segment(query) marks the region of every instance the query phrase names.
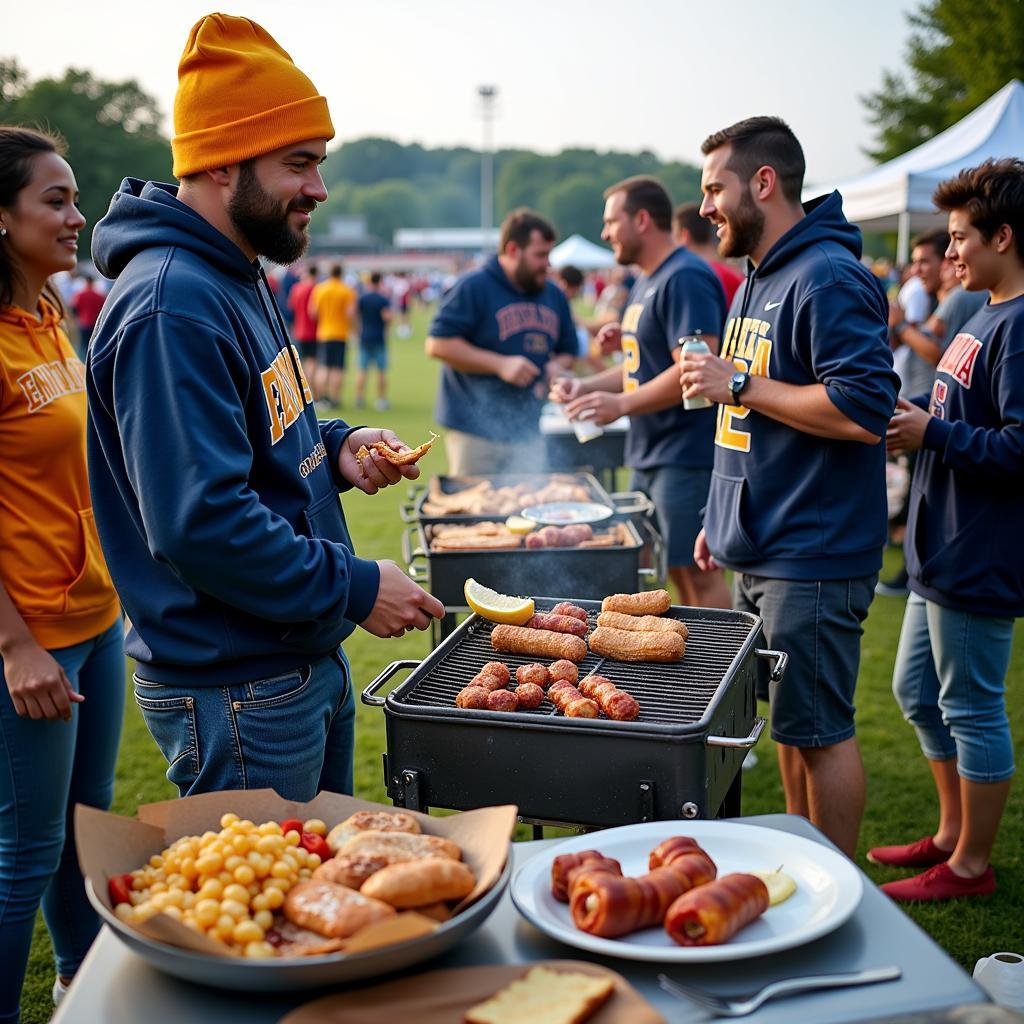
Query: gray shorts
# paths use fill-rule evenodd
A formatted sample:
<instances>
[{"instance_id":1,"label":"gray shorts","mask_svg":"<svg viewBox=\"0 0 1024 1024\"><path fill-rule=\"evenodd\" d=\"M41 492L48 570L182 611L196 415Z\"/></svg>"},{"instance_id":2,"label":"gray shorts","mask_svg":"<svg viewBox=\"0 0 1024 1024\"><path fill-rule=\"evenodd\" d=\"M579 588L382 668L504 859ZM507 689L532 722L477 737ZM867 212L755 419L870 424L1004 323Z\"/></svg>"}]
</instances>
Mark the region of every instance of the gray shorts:
<instances>
[{"instance_id":1,"label":"gray shorts","mask_svg":"<svg viewBox=\"0 0 1024 1024\"><path fill-rule=\"evenodd\" d=\"M736 573L734 580L734 609L754 613L763 618L765 643L769 648L783 651L789 655L789 664L771 699L771 736L777 742L800 748L830 746L854 736L854 696L859 668L862 625L872 601L877 574L852 580L797 581L766 578ZM758 699L767 699L768 693L758 691Z\"/></svg>"},{"instance_id":2,"label":"gray shorts","mask_svg":"<svg viewBox=\"0 0 1024 1024\"><path fill-rule=\"evenodd\" d=\"M658 527L664 539L668 567L692 567L695 540L702 526L701 512L706 504L711 477L711 469L670 466L663 466L645 470L633 469L632 488L646 494L654 502Z\"/></svg>"}]
</instances>

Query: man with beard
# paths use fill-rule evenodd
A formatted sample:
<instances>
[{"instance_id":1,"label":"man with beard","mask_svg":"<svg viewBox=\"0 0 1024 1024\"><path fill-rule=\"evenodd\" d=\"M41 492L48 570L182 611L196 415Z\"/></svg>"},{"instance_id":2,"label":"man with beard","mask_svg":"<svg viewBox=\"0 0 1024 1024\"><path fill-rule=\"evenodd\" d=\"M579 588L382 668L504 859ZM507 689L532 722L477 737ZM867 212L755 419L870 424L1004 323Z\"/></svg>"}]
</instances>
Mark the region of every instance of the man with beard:
<instances>
[{"instance_id":1,"label":"man with beard","mask_svg":"<svg viewBox=\"0 0 1024 1024\"><path fill-rule=\"evenodd\" d=\"M93 237L93 260L104 275L116 280L93 339L88 365L90 479L100 540L127 617L126 652L136 660L135 695L150 730L169 765L167 777L185 793L268 786L289 799L307 801L320 789L352 792L354 699L348 666L339 645L357 625L382 638L426 627L444 608L392 562L356 558L337 494L354 486L369 495L418 471L355 456L361 444L402 442L389 430L350 427L339 420L318 423L309 387L258 259L291 264L306 250L311 212L327 197L318 169L334 132L325 100L265 30L247 19L213 14L194 25L180 63L172 153L181 188L126 179ZM97 542L91 523L83 520L86 546Z\"/></svg>"},{"instance_id":2,"label":"man with beard","mask_svg":"<svg viewBox=\"0 0 1024 1024\"><path fill-rule=\"evenodd\" d=\"M571 419L587 419L602 426L626 415L631 417L624 458L633 471L632 486L651 497L666 545L669 574L684 605L727 608L730 602L722 571L702 572L693 562L694 541L701 526L700 514L706 500L713 457L714 412L709 408L685 410L679 400L679 338L699 333L715 352L725 315L725 293L706 261L677 246L672 235L672 202L661 183L650 177L633 177L607 188L602 237L610 243L620 266L637 265L642 272L632 288L620 323L604 324L596 338L603 349L622 347L623 363L590 377L556 380L551 398L564 403Z\"/></svg>"},{"instance_id":3,"label":"man with beard","mask_svg":"<svg viewBox=\"0 0 1024 1024\"><path fill-rule=\"evenodd\" d=\"M864 772L855 736L853 700L860 655L860 638L881 563L886 534L885 437L898 386L887 338L887 300L877 279L860 263L861 233L844 219L838 192L800 206L805 159L799 142L783 120L756 116L714 134L703 143L702 214L716 224L722 257L748 256L748 276L734 298L723 338L722 356L686 354L681 363L683 397L705 396L718 404L714 474L694 557L701 569L724 566L735 571L735 608L762 616L767 646L789 653L788 667L772 698L772 724L788 811L806 816L849 856L854 855L864 803Z\"/></svg>"},{"instance_id":4,"label":"man with beard","mask_svg":"<svg viewBox=\"0 0 1024 1024\"><path fill-rule=\"evenodd\" d=\"M455 475L488 475L541 469L539 418L550 380L568 371L577 353L576 333L568 303L561 290L548 279L549 255L556 237L553 227L536 212L519 208L508 215L500 228L499 251L478 269L466 273L443 298L425 339L427 354L444 362L435 410L436 420L447 428L444 436L450 472Z\"/></svg>"}]
</instances>

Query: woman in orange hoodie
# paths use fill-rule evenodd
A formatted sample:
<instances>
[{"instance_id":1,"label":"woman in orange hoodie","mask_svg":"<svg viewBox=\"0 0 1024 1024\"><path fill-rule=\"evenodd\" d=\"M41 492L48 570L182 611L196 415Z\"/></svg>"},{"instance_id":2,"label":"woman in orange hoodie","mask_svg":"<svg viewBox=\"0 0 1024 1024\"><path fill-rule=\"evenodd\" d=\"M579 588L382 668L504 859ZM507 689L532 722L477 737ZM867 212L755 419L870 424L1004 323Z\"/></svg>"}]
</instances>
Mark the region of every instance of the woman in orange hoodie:
<instances>
[{"instance_id":1,"label":"woman in orange hoodie","mask_svg":"<svg viewBox=\"0 0 1024 1024\"><path fill-rule=\"evenodd\" d=\"M114 769L124 705L125 679L119 604L100 550L93 519L85 459L85 369L62 329L60 300L46 286L51 274L76 267L78 233L86 221L77 208L77 187L60 140L28 129L0 127L0 612L0 902L0 944L4 962L0 977L0 1022L15 1021L36 913L40 904L53 941L58 976L53 991L56 1000L79 965L97 931L99 923L86 898L74 843L72 813L76 802L107 808L112 798Z\"/></svg>"}]
</instances>

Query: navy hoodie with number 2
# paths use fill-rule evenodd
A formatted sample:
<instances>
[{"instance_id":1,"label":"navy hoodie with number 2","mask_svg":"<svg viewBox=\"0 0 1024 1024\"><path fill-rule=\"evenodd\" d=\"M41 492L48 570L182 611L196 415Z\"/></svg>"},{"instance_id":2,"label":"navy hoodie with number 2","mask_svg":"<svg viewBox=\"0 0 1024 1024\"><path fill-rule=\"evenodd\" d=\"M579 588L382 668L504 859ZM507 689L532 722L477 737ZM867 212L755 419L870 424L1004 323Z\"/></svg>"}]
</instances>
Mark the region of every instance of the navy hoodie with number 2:
<instances>
[{"instance_id":1,"label":"navy hoodie with number 2","mask_svg":"<svg viewBox=\"0 0 1024 1024\"><path fill-rule=\"evenodd\" d=\"M771 578L801 580L858 578L879 571L886 535L885 446L817 437L744 407L720 405L717 410L715 462L704 521L708 545L717 562L737 571ZM838 192L805 206L807 215L778 240L735 295L723 337L722 355L750 373L795 385L823 384L833 404L852 421L883 439L895 404L898 384L887 339L887 301L879 281L860 263L861 233L844 218Z\"/></svg>"}]
</instances>

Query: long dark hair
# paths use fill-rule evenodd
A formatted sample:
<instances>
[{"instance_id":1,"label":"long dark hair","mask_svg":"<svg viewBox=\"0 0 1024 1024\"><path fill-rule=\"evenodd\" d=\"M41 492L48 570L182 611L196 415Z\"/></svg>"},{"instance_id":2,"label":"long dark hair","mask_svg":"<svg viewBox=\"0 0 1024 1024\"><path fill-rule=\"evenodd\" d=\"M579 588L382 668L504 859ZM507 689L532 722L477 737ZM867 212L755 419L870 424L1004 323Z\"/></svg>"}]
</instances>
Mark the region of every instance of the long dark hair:
<instances>
[{"instance_id":1,"label":"long dark hair","mask_svg":"<svg viewBox=\"0 0 1024 1024\"><path fill-rule=\"evenodd\" d=\"M28 185L32 178L34 161L37 156L47 153L55 153L63 157L67 149L66 144L60 136L35 129L13 126L0 126L0 207L12 207L16 205L19 193ZM0 238L0 308L11 305L19 272L4 238Z\"/></svg>"}]
</instances>

